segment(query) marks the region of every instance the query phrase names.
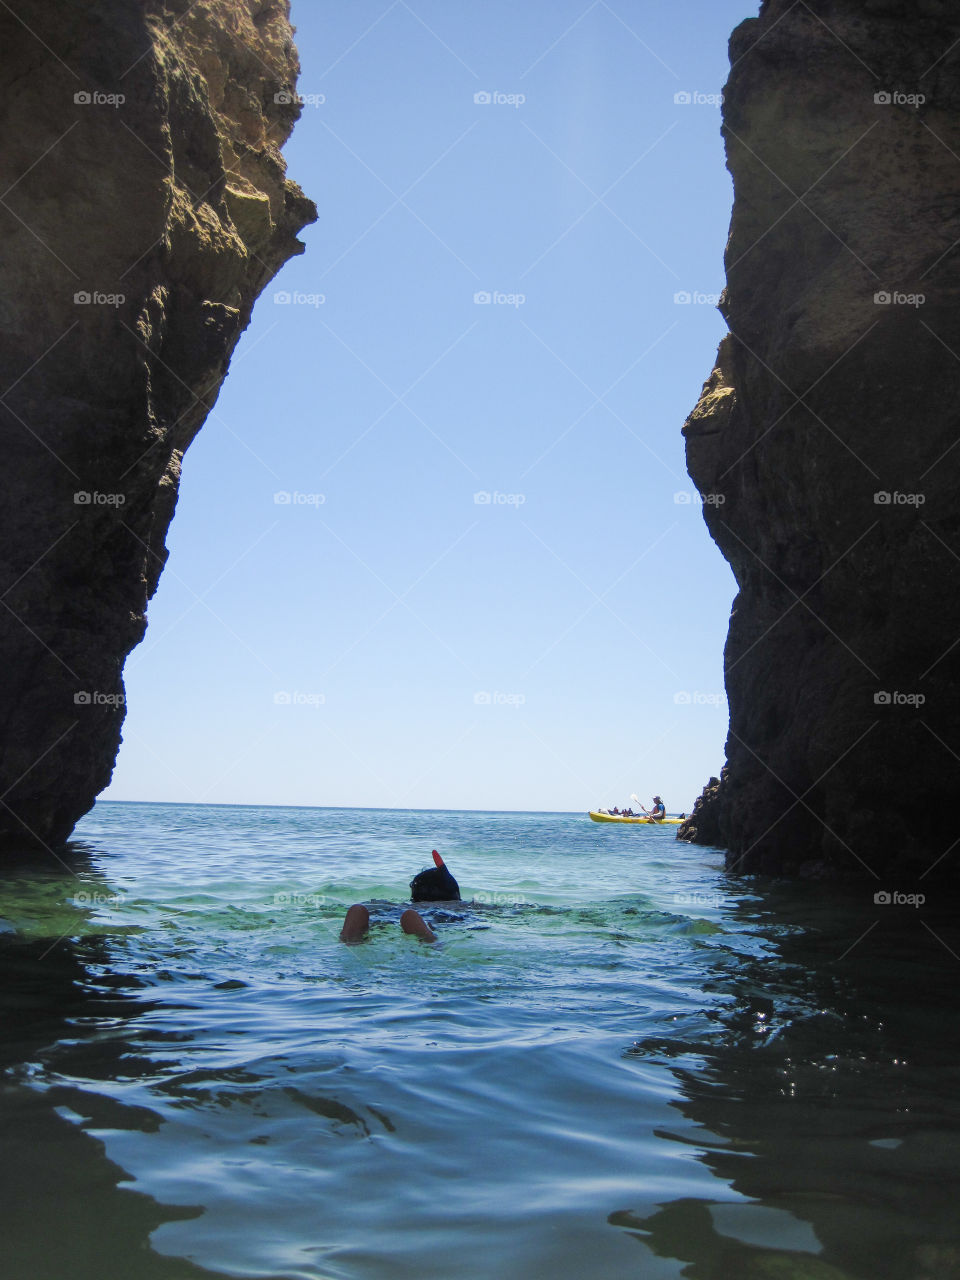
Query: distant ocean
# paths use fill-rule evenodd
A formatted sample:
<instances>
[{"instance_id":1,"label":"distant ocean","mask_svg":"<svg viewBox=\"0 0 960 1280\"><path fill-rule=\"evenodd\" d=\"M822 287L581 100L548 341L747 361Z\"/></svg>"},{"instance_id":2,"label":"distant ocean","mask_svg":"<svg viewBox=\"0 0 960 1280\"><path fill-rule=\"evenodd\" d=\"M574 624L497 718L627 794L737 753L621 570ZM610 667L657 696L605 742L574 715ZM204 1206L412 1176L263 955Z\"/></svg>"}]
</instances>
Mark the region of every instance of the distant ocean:
<instances>
[{"instance_id":1,"label":"distant ocean","mask_svg":"<svg viewBox=\"0 0 960 1280\"><path fill-rule=\"evenodd\" d=\"M942 1280L960 1276L957 1158L960 1044L952 1008L960 974L958 930L934 910L875 905L870 891L729 878L720 852L676 843L673 829L592 825L583 814L428 812L102 803L80 825L64 865L48 855L12 868L0 886L0 962L4 966L2 1274L22 1280L186 1280L224 1276L263 1280L622 1280L626 1278ZM438 848L473 906L426 947L386 922L353 949L336 938L350 902L399 901Z\"/></svg>"}]
</instances>

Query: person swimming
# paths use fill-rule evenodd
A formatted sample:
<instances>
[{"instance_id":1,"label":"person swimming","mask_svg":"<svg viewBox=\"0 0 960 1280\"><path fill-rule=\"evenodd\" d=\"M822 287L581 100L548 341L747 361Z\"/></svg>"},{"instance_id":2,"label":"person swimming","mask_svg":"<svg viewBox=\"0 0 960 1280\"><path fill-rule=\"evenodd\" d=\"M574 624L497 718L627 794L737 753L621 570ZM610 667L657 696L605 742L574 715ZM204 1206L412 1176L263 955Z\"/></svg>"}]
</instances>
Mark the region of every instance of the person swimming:
<instances>
[{"instance_id":1,"label":"person swimming","mask_svg":"<svg viewBox=\"0 0 960 1280\"><path fill-rule=\"evenodd\" d=\"M449 871L438 851L432 850L435 867L422 869L410 882L411 898L412 902L431 903L461 902L459 884ZM353 904L347 911L339 937L345 944L352 945L363 941L369 931L370 919L369 909L364 904ZM408 907L401 915L399 923L404 932L413 936L424 942L436 942L437 936L417 910Z\"/></svg>"},{"instance_id":2,"label":"person swimming","mask_svg":"<svg viewBox=\"0 0 960 1280\"><path fill-rule=\"evenodd\" d=\"M444 902L461 900L458 883L448 869L437 851L433 849L432 854L435 866L420 871L410 883L411 900L415 902Z\"/></svg>"}]
</instances>

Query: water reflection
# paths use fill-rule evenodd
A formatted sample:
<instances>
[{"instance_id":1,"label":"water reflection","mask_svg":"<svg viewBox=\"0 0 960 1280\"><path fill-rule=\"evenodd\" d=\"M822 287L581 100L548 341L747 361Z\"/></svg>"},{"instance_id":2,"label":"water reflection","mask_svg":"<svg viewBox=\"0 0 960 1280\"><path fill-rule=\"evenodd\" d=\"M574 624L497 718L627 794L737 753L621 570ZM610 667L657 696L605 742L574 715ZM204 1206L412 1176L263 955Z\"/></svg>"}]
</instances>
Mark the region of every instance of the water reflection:
<instances>
[{"instance_id":1,"label":"water reflection","mask_svg":"<svg viewBox=\"0 0 960 1280\"><path fill-rule=\"evenodd\" d=\"M771 883L731 913L765 943L757 956L714 946L707 990L727 997L708 1036L645 1039L627 1050L628 1056L670 1064L680 1092L674 1104L686 1123L659 1136L694 1148L699 1161L748 1202L731 1203L718 1185L718 1201L677 1199L649 1214L621 1208L610 1215L609 1224L628 1230L657 1255L686 1262L682 1274L696 1280L761 1277L884 1280L956 1280L960 1275L957 1139L960 1122L960 1032L952 1011L960 978L960 932L945 901L922 917L912 908L875 907L862 891Z\"/></svg>"},{"instance_id":2,"label":"water reflection","mask_svg":"<svg viewBox=\"0 0 960 1280\"><path fill-rule=\"evenodd\" d=\"M122 1030L156 1006L126 994L143 986L135 977L109 972L107 942L96 934L91 910L76 904L76 895L100 883L104 895L111 891L92 871L88 849L76 844L67 851L66 867L24 858L11 867L5 882L5 902L15 903L21 932L0 932L0 1001L4 1030L0 1045L3 1087L0 1091L0 1131L3 1135L0 1212L4 1275L32 1280L94 1280L212 1280L220 1274L150 1250L149 1237L161 1224L201 1216L202 1206L165 1206L129 1187L130 1175L105 1155L104 1142L85 1130L154 1132L161 1122L148 1108L125 1105L96 1090L96 1082L122 1079L157 1067L134 1054ZM56 1084L56 1070L67 1057L71 1072L92 1080L91 1090ZM44 915L58 931L39 927ZM42 1074L45 1086L36 1088L31 1081Z\"/></svg>"},{"instance_id":3,"label":"water reflection","mask_svg":"<svg viewBox=\"0 0 960 1280\"><path fill-rule=\"evenodd\" d=\"M6 1023L0 1115L6 1142L0 1215L11 1276L183 1280L220 1275L158 1250L200 1258L232 1275L324 1277L565 1277L718 1280L960 1280L960 1239L955 1225L958 1029L946 1020L960 973L960 940L947 912L878 911L860 895L806 886L723 882L693 858L668 870L690 879L682 913L651 892L503 913L490 933L449 935L444 949L419 951L390 931L360 958L337 945L324 918L277 902L276 885L296 885L279 835L268 868L230 839L212 852L189 835L145 852L122 830L107 853L75 848L70 867L15 868L3 883L0 909L18 931L0 935L0 995ZM350 873L324 856L309 873L312 895ZM649 1034L617 1056L639 1024ZM114 912L117 886L130 894Z\"/></svg>"}]
</instances>

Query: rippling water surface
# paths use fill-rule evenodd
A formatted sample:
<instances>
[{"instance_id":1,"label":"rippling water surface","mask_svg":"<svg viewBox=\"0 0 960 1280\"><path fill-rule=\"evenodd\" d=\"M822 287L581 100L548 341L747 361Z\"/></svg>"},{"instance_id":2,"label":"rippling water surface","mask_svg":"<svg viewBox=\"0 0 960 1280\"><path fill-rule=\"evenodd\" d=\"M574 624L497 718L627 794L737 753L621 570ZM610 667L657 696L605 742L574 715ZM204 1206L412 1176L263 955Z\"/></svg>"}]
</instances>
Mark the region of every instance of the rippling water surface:
<instances>
[{"instance_id":1,"label":"rippling water surface","mask_svg":"<svg viewBox=\"0 0 960 1280\"><path fill-rule=\"evenodd\" d=\"M597 825L575 815L409 812L101 803L81 824L64 864L49 857L15 866L0 886L2 991L2 1275L24 1280L178 1280L221 1275L273 1280L610 1278L948 1280L960 1276L957 1160L960 937L933 893L922 908L875 904L869 892L726 877L719 852L676 844L672 830ZM353 949L336 940L351 901L401 900L436 846L476 906L425 947L386 923Z\"/></svg>"}]
</instances>

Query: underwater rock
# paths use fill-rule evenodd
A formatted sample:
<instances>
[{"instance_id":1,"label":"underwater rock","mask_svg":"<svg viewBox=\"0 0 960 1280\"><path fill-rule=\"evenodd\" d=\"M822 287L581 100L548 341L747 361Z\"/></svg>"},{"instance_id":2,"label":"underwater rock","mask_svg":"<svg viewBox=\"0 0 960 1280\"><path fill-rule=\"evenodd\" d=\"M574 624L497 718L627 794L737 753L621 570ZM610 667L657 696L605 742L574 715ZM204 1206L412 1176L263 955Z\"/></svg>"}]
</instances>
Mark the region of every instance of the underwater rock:
<instances>
[{"instance_id":1,"label":"underwater rock","mask_svg":"<svg viewBox=\"0 0 960 1280\"><path fill-rule=\"evenodd\" d=\"M296 233L316 217L315 206L286 175L281 150L300 111L295 92L298 65L287 0L111 0L88 6L66 0L32 0L28 26L7 6L0 10L0 40L5 62L0 222L5 242L0 293L0 406L5 454L0 509L0 726L0 846L60 843L110 780L124 716L123 662L145 632L147 607L166 559L165 534L175 509L182 456L214 405L233 351L258 295L287 259L303 250Z\"/></svg>"}]
</instances>

